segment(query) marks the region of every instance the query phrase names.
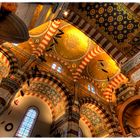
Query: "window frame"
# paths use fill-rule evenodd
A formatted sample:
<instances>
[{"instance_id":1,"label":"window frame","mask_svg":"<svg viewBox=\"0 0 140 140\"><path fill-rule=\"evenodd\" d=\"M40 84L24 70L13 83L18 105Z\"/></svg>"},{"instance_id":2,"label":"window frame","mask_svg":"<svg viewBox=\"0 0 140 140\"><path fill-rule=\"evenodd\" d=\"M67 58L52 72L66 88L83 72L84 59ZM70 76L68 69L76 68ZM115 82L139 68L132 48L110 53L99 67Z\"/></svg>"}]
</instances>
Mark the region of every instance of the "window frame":
<instances>
[{"instance_id":1,"label":"window frame","mask_svg":"<svg viewBox=\"0 0 140 140\"><path fill-rule=\"evenodd\" d=\"M62 67L59 63L55 62L53 64L52 62L51 68L55 71L59 73L62 73ZM53 65L56 65L54 69L53 66Z\"/></svg>"},{"instance_id":2,"label":"window frame","mask_svg":"<svg viewBox=\"0 0 140 140\"><path fill-rule=\"evenodd\" d=\"M88 86L88 91L94 94L96 94L96 92L95 88L93 84L88 84L87 88ZM93 93L93 91L94 91L94 92Z\"/></svg>"},{"instance_id":3,"label":"window frame","mask_svg":"<svg viewBox=\"0 0 140 140\"><path fill-rule=\"evenodd\" d=\"M21 138L27 138L31 136L32 134L33 129L35 126L40 113L38 107L34 106L31 106L27 108L24 114L18 127L15 133L14 137ZM25 137L21 136L17 136L17 134L20 134L18 132L22 125L26 116L27 116L27 114L30 109L32 109L36 110L37 114L35 120L34 118L33 123L29 131L29 132L28 136Z\"/></svg>"}]
</instances>

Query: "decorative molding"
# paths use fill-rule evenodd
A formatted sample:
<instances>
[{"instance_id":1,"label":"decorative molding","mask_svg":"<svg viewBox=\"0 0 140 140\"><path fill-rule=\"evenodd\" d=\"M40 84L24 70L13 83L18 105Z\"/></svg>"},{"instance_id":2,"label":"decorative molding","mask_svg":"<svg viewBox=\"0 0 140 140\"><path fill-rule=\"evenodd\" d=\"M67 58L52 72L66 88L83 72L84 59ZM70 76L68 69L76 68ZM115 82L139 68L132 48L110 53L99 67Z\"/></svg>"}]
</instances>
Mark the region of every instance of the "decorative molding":
<instances>
[{"instance_id":1,"label":"decorative molding","mask_svg":"<svg viewBox=\"0 0 140 140\"><path fill-rule=\"evenodd\" d=\"M126 73L127 73L131 70L136 66L139 64L140 64L140 52L137 53L137 54L125 63L122 67L123 72Z\"/></svg>"}]
</instances>

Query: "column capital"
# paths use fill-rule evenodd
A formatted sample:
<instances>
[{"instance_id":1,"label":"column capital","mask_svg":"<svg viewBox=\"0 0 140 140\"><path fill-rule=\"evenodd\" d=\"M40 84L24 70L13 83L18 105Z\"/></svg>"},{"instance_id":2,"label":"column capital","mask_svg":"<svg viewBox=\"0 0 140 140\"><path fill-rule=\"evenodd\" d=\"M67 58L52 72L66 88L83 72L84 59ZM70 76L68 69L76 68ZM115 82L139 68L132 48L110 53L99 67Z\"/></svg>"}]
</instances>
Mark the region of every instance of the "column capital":
<instances>
[{"instance_id":1,"label":"column capital","mask_svg":"<svg viewBox=\"0 0 140 140\"><path fill-rule=\"evenodd\" d=\"M116 91L117 100L117 104L119 104L123 102L129 98L137 94L136 91L135 85L131 82L127 82L129 83L124 84L118 89Z\"/></svg>"}]
</instances>

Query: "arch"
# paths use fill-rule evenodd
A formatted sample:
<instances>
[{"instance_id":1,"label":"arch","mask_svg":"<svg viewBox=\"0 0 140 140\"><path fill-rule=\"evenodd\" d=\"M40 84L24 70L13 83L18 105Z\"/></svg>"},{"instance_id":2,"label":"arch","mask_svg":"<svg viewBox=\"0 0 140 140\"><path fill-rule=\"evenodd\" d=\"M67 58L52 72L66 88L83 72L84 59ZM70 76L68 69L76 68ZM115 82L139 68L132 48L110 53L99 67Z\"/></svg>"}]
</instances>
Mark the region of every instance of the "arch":
<instances>
[{"instance_id":1,"label":"arch","mask_svg":"<svg viewBox=\"0 0 140 140\"><path fill-rule=\"evenodd\" d=\"M100 114L100 115L106 124L109 131L109 135L111 136L116 134L118 131L118 129L112 117L108 111L104 108L102 104L101 104L97 101L94 99L90 97L83 97L85 98L81 98L79 101L79 102L81 106L85 104L85 103L89 103L95 106L94 107L94 108L97 113Z\"/></svg>"},{"instance_id":2,"label":"arch","mask_svg":"<svg viewBox=\"0 0 140 140\"><path fill-rule=\"evenodd\" d=\"M0 45L0 51L1 57L5 63L7 67L8 66L10 68L9 75L14 74L17 72L18 68L18 61L16 57L15 56L12 51L11 51L7 48L2 45L1 47Z\"/></svg>"},{"instance_id":3,"label":"arch","mask_svg":"<svg viewBox=\"0 0 140 140\"><path fill-rule=\"evenodd\" d=\"M90 120L89 122L88 120L85 116L81 116L80 118L88 127L93 138L94 136L95 138L94 130L91 123L90 124Z\"/></svg>"},{"instance_id":4,"label":"arch","mask_svg":"<svg viewBox=\"0 0 140 140\"><path fill-rule=\"evenodd\" d=\"M49 100L47 100L45 96L35 93L28 92L24 95L26 96L30 96L34 97L32 96L39 98L44 102L47 104L51 111L52 115L52 119L53 121L55 117L54 112L54 110L52 104Z\"/></svg>"},{"instance_id":5,"label":"arch","mask_svg":"<svg viewBox=\"0 0 140 140\"><path fill-rule=\"evenodd\" d=\"M31 71L28 71L30 72L24 74L24 75L21 76L21 80L20 82L22 83L28 80L41 82L45 82L52 86L53 88L57 90L57 91L62 97L63 101L67 102L66 103L66 109L68 105L72 103L71 102L69 99L71 96L69 89L65 86L65 84L54 76L49 73L47 73L43 71L36 73L35 73ZM53 113L53 120L55 119L54 112L52 105L51 104L51 108ZM40 96L43 98L43 97L41 94ZM34 94L36 93L31 93ZM38 95L39 97L39 94Z\"/></svg>"},{"instance_id":6,"label":"arch","mask_svg":"<svg viewBox=\"0 0 140 140\"><path fill-rule=\"evenodd\" d=\"M26 137L30 136L31 133L34 127L36 121L39 114L39 110L35 107L31 107L27 109L26 114L25 114L23 119L17 131L15 136L18 137Z\"/></svg>"},{"instance_id":7,"label":"arch","mask_svg":"<svg viewBox=\"0 0 140 140\"><path fill-rule=\"evenodd\" d=\"M118 112L120 112L118 114L118 118L120 125L120 126L122 130L123 135L126 136L125 130L123 126L123 116L124 112L129 105L138 100L140 100L140 95L135 95L135 96L130 98L123 103L120 108Z\"/></svg>"},{"instance_id":8,"label":"arch","mask_svg":"<svg viewBox=\"0 0 140 140\"><path fill-rule=\"evenodd\" d=\"M95 28L91 25L84 19L78 14L69 8L73 6L69 6L67 9L68 14L66 15L65 16L62 12L61 19L62 19L71 24L79 29L84 33L90 38L96 42L105 52L120 64L124 63L127 59L128 58L124 56L122 52L118 50L119 49L114 46L116 45L114 45L103 35Z\"/></svg>"}]
</instances>

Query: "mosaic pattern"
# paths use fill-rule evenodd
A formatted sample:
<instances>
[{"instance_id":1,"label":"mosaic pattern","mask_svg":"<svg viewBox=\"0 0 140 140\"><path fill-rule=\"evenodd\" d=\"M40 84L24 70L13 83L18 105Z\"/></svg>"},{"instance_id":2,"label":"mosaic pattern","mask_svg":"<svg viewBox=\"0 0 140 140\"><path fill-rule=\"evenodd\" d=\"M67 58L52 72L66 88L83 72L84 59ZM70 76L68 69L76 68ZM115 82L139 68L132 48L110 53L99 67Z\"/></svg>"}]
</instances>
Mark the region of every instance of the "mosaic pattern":
<instances>
[{"instance_id":1,"label":"mosaic pattern","mask_svg":"<svg viewBox=\"0 0 140 140\"><path fill-rule=\"evenodd\" d=\"M102 27L102 29L110 35L119 43L125 42L123 41L128 38L129 33L133 33L138 27L139 22L135 21L131 15L129 15L123 11L119 5L112 3L93 3L95 4L87 3L89 4L81 3L83 4L79 4L79 9L84 12L86 12L87 16L91 19L94 19L96 23L97 27Z\"/></svg>"},{"instance_id":2,"label":"mosaic pattern","mask_svg":"<svg viewBox=\"0 0 140 140\"><path fill-rule=\"evenodd\" d=\"M98 29L97 30L94 22L94 20L86 21L87 20L89 19L87 19L85 20L86 17L86 12L84 13L83 11L83 17L80 15L82 15L82 11L80 14L79 9L76 8L78 7L75 7L78 12L78 13L73 11L75 5L73 4L71 5L70 5L68 9L69 13L67 17L64 17L64 19L62 19L73 25L79 29L83 32L90 38L93 40L94 40L98 43L96 44L100 44L100 45L105 52L110 55L113 59L117 61L118 63L122 64L128 59L115 47L116 46L112 44L114 43L111 43L109 39L108 39L101 33L100 33ZM89 22L93 22L91 23L89 25ZM102 28L101 31L103 31Z\"/></svg>"},{"instance_id":3,"label":"mosaic pattern","mask_svg":"<svg viewBox=\"0 0 140 140\"><path fill-rule=\"evenodd\" d=\"M105 127L109 130L109 134L112 135L113 135L117 134L119 129L118 128L119 125L115 123L112 117L104 107L103 105L102 105L94 99L90 97L84 97L86 98L81 98L79 101L80 105L87 104L85 103L90 103L96 106L95 111L99 113L97 114L101 114L99 115L102 116L102 119L107 121L104 122L106 122L106 126Z\"/></svg>"},{"instance_id":4,"label":"mosaic pattern","mask_svg":"<svg viewBox=\"0 0 140 140\"><path fill-rule=\"evenodd\" d=\"M81 109L81 114L85 115L92 123L95 127L96 126L100 123L101 123L101 119L98 117L97 113L94 112L90 109L85 107Z\"/></svg>"},{"instance_id":5,"label":"mosaic pattern","mask_svg":"<svg viewBox=\"0 0 140 140\"><path fill-rule=\"evenodd\" d=\"M39 83L33 83L31 87L30 86L30 90L34 92L38 92L47 96L48 99L51 100L53 105L56 106L61 99L61 95L58 93L52 88L45 83L41 83L37 82Z\"/></svg>"},{"instance_id":6,"label":"mosaic pattern","mask_svg":"<svg viewBox=\"0 0 140 140\"><path fill-rule=\"evenodd\" d=\"M49 73L44 72L46 71L40 71L40 72L35 74L31 71L28 71L28 73L23 73L25 74L21 76L21 80L20 82L22 83L29 79L33 79L32 80L36 78L37 78L37 81L44 82L44 80L49 81L45 83L47 84L49 82L50 84L50 81L53 85L54 83L55 88L58 88L60 90L61 88L61 92L58 93L60 93L64 92L64 94L66 97L65 101L66 99L68 102L67 106L68 105L71 104L71 100L68 100L68 99L70 95L69 89L66 87L64 83L51 74ZM62 93L61 95L63 96ZM52 87L52 85L50 86Z\"/></svg>"},{"instance_id":7,"label":"mosaic pattern","mask_svg":"<svg viewBox=\"0 0 140 140\"><path fill-rule=\"evenodd\" d=\"M90 120L91 124L94 126L95 136L104 135L102 134L108 133L105 126L103 122L97 114L98 113L96 113L91 109L86 107L82 107L81 112L82 116L83 115Z\"/></svg>"}]
</instances>

